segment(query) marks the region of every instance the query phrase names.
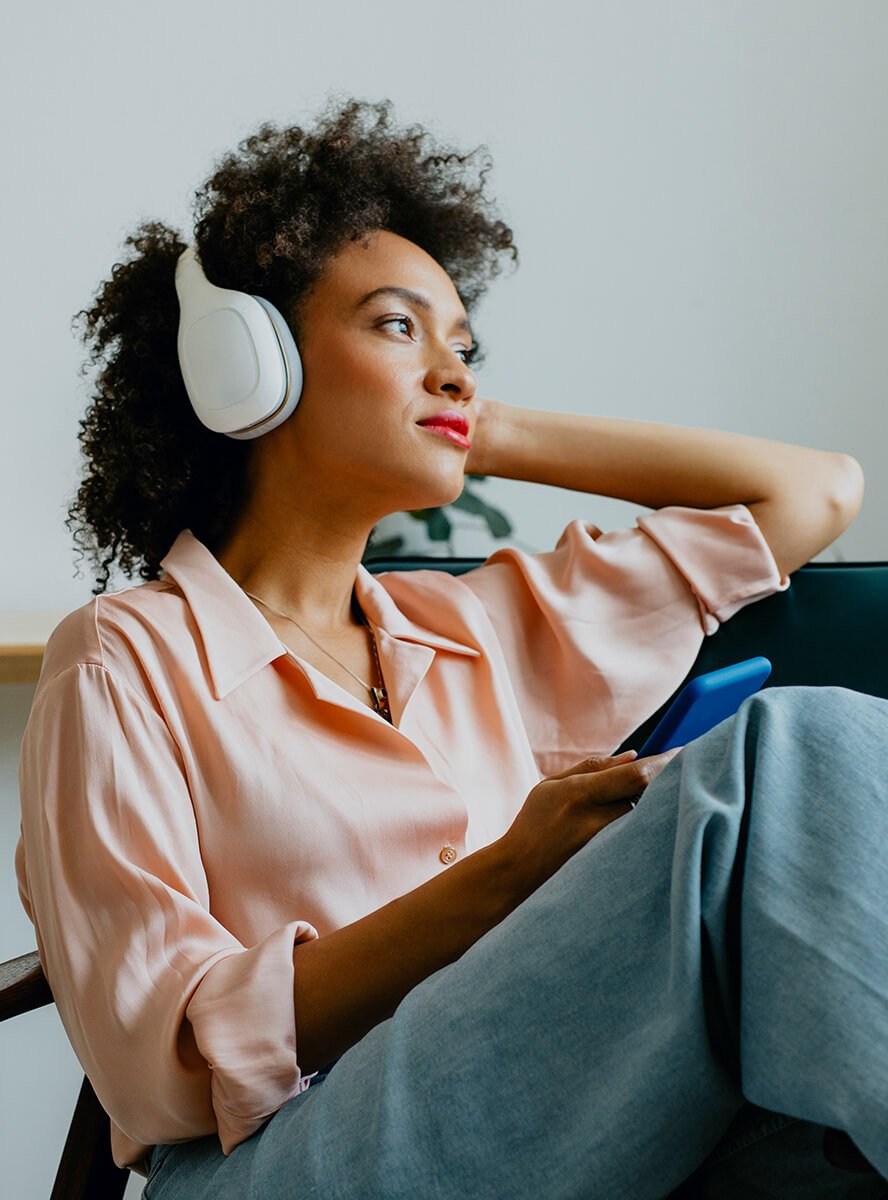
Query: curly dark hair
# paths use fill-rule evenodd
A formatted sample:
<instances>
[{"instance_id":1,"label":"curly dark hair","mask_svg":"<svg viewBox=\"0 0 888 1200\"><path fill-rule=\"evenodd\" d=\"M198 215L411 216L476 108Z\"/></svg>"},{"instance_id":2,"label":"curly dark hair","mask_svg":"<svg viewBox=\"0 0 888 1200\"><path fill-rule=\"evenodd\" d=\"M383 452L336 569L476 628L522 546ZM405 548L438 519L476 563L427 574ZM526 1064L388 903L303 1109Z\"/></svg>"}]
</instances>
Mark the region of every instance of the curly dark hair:
<instances>
[{"instance_id":1,"label":"curly dark hair","mask_svg":"<svg viewBox=\"0 0 888 1200\"><path fill-rule=\"evenodd\" d=\"M348 240L356 240L377 229L391 230L420 246L447 270L469 314L501 269L500 254L518 262L512 231L496 214L484 191L491 160L485 144L463 156L451 148L426 144L431 135L419 125L392 128L390 99L375 103L330 97L313 130L264 124L226 157L196 194L194 239L205 273L217 285L264 296L285 314L300 345L300 306L330 257ZM233 439L207 429L196 417L185 390L177 358L178 303L174 283L175 264L186 244L175 231L158 222L145 221L125 241L131 252L98 290L93 307L76 314L89 354L82 371L96 378L78 438L87 465L65 522L80 550L87 551L98 573L93 594L105 592L113 562L127 575L156 580L160 563L180 531L187 527L212 550L222 540L245 495L248 464L254 442ZM471 170L479 153L482 161L476 179Z\"/></svg>"}]
</instances>

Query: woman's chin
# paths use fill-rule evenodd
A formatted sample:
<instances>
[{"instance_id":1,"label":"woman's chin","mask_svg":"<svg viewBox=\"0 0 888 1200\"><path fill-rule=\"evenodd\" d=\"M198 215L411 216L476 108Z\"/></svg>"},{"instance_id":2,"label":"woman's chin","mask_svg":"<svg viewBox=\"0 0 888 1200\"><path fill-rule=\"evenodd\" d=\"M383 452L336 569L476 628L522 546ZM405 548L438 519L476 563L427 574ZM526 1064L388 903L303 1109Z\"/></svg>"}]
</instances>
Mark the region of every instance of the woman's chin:
<instances>
[{"instance_id":1,"label":"woman's chin","mask_svg":"<svg viewBox=\"0 0 888 1200\"><path fill-rule=\"evenodd\" d=\"M423 481L418 480L416 489L412 492L409 505L405 504L400 511L415 511L420 509L441 507L453 503L462 493L466 478L461 469L448 476L438 472L433 482L427 475Z\"/></svg>"},{"instance_id":2,"label":"woman's chin","mask_svg":"<svg viewBox=\"0 0 888 1200\"><path fill-rule=\"evenodd\" d=\"M454 503L462 493L465 482L465 477L462 477L457 486L447 491L440 491L432 497L426 499L424 503L418 507L429 508L436 508L445 506Z\"/></svg>"}]
</instances>

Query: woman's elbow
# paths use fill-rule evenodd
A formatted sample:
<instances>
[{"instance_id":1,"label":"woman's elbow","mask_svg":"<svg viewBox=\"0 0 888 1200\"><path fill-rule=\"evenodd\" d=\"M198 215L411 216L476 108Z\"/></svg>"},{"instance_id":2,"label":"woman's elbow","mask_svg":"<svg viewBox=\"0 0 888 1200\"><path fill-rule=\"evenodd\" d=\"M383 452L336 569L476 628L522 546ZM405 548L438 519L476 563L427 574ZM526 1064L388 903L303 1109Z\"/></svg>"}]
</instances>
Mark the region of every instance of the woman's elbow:
<instances>
[{"instance_id":1,"label":"woman's elbow","mask_svg":"<svg viewBox=\"0 0 888 1200\"><path fill-rule=\"evenodd\" d=\"M781 575L788 575L821 553L845 531L859 512L863 500L864 478L860 464L851 455L818 451L816 461L810 462L804 476L788 481L778 493L750 507L773 554Z\"/></svg>"},{"instance_id":2,"label":"woman's elbow","mask_svg":"<svg viewBox=\"0 0 888 1200\"><path fill-rule=\"evenodd\" d=\"M836 453L831 456L833 466L827 492L828 507L832 518L832 524L835 529L834 538L847 529L858 514L862 505L865 485L864 475L861 465L853 456L842 453Z\"/></svg>"},{"instance_id":3,"label":"woman's elbow","mask_svg":"<svg viewBox=\"0 0 888 1200\"><path fill-rule=\"evenodd\" d=\"M851 524L858 514L862 505L864 490L864 478L863 471L858 461L850 455L842 453L831 453L823 464L812 497L810 511L812 540L807 549L809 559L819 554L835 541Z\"/></svg>"}]
</instances>

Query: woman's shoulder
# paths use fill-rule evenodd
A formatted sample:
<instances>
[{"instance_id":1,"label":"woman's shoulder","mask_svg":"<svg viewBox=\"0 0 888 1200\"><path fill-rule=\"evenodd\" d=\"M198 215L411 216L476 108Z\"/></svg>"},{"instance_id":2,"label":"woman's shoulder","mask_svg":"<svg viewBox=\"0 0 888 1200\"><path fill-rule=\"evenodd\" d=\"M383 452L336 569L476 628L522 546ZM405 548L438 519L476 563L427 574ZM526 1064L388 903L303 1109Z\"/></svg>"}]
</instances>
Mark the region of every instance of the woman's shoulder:
<instances>
[{"instance_id":1,"label":"woman's shoulder","mask_svg":"<svg viewBox=\"0 0 888 1200\"><path fill-rule=\"evenodd\" d=\"M45 646L38 684L38 692L47 687L52 680L79 666L91 666L109 671L127 682L144 677L146 665L161 647L180 641L182 631L188 622L187 605L176 587L170 580L152 580L94 596L84 604L68 613L53 629Z\"/></svg>"}]
</instances>

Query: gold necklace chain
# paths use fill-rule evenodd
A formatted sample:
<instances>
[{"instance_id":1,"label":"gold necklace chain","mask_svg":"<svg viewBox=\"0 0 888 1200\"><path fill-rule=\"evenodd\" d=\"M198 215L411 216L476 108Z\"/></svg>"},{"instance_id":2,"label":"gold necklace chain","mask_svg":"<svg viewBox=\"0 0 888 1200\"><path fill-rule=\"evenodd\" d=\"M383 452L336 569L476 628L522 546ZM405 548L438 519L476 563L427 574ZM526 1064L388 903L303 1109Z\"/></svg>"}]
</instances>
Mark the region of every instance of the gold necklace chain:
<instances>
[{"instance_id":1,"label":"gold necklace chain","mask_svg":"<svg viewBox=\"0 0 888 1200\"><path fill-rule=\"evenodd\" d=\"M322 646L292 616L277 609L261 598L243 589L246 595L258 601L272 611L296 625L315 646L345 670L359 683L370 692L375 710L387 720L392 721L387 694L378 657L375 637L371 628L359 606L353 592L354 607L371 638L372 653L380 685L379 687L368 684Z\"/></svg>"}]
</instances>

